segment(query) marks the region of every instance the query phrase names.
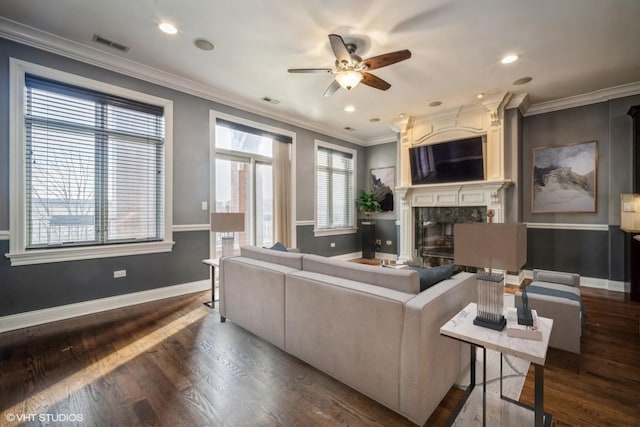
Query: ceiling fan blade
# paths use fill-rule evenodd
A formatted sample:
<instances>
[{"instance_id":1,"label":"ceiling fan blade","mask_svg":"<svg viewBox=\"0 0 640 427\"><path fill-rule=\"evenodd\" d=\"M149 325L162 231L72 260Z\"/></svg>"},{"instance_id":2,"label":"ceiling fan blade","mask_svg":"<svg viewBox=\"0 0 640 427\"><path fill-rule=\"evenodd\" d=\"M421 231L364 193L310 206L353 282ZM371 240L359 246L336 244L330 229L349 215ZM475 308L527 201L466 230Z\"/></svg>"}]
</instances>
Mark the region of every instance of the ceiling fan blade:
<instances>
[{"instance_id":1,"label":"ceiling fan blade","mask_svg":"<svg viewBox=\"0 0 640 427\"><path fill-rule=\"evenodd\" d=\"M372 70L384 67L407 59L411 58L411 52L405 49L377 56L364 60L363 63L367 70Z\"/></svg>"},{"instance_id":2,"label":"ceiling fan blade","mask_svg":"<svg viewBox=\"0 0 640 427\"><path fill-rule=\"evenodd\" d=\"M377 89L385 91L391 87L389 83L382 79L372 74L366 72L362 72L363 78L361 81L361 83Z\"/></svg>"},{"instance_id":3,"label":"ceiling fan blade","mask_svg":"<svg viewBox=\"0 0 640 427\"><path fill-rule=\"evenodd\" d=\"M351 63L351 56L341 36L336 34L330 34L329 36L331 47L338 62L345 63Z\"/></svg>"},{"instance_id":4,"label":"ceiling fan blade","mask_svg":"<svg viewBox=\"0 0 640 427\"><path fill-rule=\"evenodd\" d=\"M302 68L300 69L288 69L287 71L290 73L331 73L333 69L327 68Z\"/></svg>"},{"instance_id":5,"label":"ceiling fan blade","mask_svg":"<svg viewBox=\"0 0 640 427\"><path fill-rule=\"evenodd\" d=\"M339 83L334 79L330 85L328 87L325 92L323 96L326 97L330 96L336 92L340 87Z\"/></svg>"}]
</instances>

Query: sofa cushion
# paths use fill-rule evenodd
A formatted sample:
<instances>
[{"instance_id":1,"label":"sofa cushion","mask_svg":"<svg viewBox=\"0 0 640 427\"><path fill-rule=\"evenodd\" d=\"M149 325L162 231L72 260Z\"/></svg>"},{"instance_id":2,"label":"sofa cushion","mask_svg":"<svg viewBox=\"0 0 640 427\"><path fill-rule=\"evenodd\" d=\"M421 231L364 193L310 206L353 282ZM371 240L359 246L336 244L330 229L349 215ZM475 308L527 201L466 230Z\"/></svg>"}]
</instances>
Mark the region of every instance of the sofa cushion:
<instances>
[{"instance_id":1,"label":"sofa cushion","mask_svg":"<svg viewBox=\"0 0 640 427\"><path fill-rule=\"evenodd\" d=\"M284 252L288 252L288 250L282 243L278 242L277 241L274 245L269 248L270 249Z\"/></svg>"},{"instance_id":2,"label":"sofa cushion","mask_svg":"<svg viewBox=\"0 0 640 427\"><path fill-rule=\"evenodd\" d=\"M418 272L420 277L420 292L421 292L442 281L450 278L453 272L454 264L447 264L439 266L427 268L419 267L406 267L409 269L414 270Z\"/></svg>"},{"instance_id":3,"label":"sofa cushion","mask_svg":"<svg viewBox=\"0 0 640 427\"><path fill-rule=\"evenodd\" d=\"M419 293L420 289L419 275L416 271L405 269L397 269L385 268L332 259L320 256L307 254L303 257L303 270L314 272L365 283L388 288L402 292L415 294Z\"/></svg>"},{"instance_id":4,"label":"sofa cushion","mask_svg":"<svg viewBox=\"0 0 640 427\"><path fill-rule=\"evenodd\" d=\"M278 264L298 270L302 270L302 260L303 254L297 253L285 252L268 249L252 246L243 246L241 249L241 256L244 257L263 261L271 263Z\"/></svg>"}]
</instances>

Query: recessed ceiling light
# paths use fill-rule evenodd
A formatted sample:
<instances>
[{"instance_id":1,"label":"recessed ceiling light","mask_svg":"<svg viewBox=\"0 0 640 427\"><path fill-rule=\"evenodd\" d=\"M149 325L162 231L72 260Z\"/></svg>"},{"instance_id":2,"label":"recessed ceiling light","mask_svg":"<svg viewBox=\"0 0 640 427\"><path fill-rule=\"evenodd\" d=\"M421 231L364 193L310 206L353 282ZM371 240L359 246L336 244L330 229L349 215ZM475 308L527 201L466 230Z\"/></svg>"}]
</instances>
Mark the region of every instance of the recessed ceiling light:
<instances>
[{"instance_id":1,"label":"recessed ceiling light","mask_svg":"<svg viewBox=\"0 0 640 427\"><path fill-rule=\"evenodd\" d=\"M202 50L206 51L210 51L214 49L215 47L213 43L203 38L198 38L193 41L193 42L196 47Z\"/></svg>"},{"instance_id":2,"label":"recessed ceiling light","mask_svg":"<svg viewBox=\"0 0 640 427\"><path fill-rule=\"evenodd\" d=\"M399 118L403 118L405 117L405 113L399 113L398 116Z\"/></svg>"},{"instance_id":3,"label":"recessed ceiling light","mask_svg":"<svg viewBox=\"0 0 640 427\"><path fill-rule=\"evenodd\" d=\"M484 93L478 93L477 95L476 93L476 98L479 99L483 99L485 95Z\"/></svg>"},{"instance_id":4,"label":"recessed ceiling light","mask_svg":"<svg viewBox=\"0 0 640 427\"><path fill-rule=\"evenodd\" d=\"M511 84L515 85L523 85L532 81L532 77L523 77L516 80Z\"/></svg>"},{"instance_id":5,"label":"recessed ceiling light","mask_svg":"<svg viewBox=\"0 0 640 427\"><path fill-rule=\"evenodd\" d=\"M353 112L355 111L355 107L351 105L347 105L349 106L344 107L344 111L349 112Z\"/></svg>"},{"instance_id":6,"label":"recessed ceiling light","mask_svg":"<svg viewBox=\"0 0 640 427\"><path fill-rule=\"evenodd\" d=\"M368 120L373 123L378 122L381 120L378 118L372 118Z\"/></svg>"},{"instance_id":7,"label":"recessed ceiling light","mask_svg":"<svg viewBox=\"0 0 640 427\"><path fill-rule=\"evenodd\" d=\"M173 35L177 33L178 31L176 26L168 22L161 22L158 26L158 28L162 31L167 34Z\"/></svg>"},{"instance_id":8,"label":"recessed ceiling light","mask_svg":"<svg viewBox=\"0 0 640 427\"><path fill-rule=\"evenodd\" d=\"M512 63L518 60L520 56L516 55L507 55L501 59L501 63L503 64L507 64Z\"/></svg>"},{"instance_id":9,"label":"recessed ceiling light","mask_svg":"<svg viewBox=\"0 0 640 427\"><path fill-rule=\"evenodd\" d=\"M437 107L441 105L443 103L440 101L434 101L428 104L431 107Z\"/></svg>"}]
</instances>

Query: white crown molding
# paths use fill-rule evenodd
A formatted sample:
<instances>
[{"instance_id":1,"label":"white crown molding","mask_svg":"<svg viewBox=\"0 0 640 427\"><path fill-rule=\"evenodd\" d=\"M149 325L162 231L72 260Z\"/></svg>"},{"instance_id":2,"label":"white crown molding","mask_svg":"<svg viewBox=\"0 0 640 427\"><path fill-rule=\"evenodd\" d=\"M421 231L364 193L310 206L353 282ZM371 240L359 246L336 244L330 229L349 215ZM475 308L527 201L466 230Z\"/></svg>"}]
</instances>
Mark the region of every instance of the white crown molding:
<instances>
[{"instance_id":1,"label":"white crown molding","mask_svg":"<svg viewBox=\"0 0 640 427\"><path fill-rule=\"evenodd\" d=\"M559 223L534 223L526 222L527 228L538 229L553 229L570 230L593 231L609 231L609 224L581 224Z\"/></svg>"},{"instance_id":2,"label":"white crown molding","mask_svg":"<svg viewBox=\"0 0 640 427\"><path fill-rule=\"evenodd\" d=\"M385 135L367 140L360 144L366 147L385 144L388 143L397 142L398 138L397 136L393 135ZM395 132L396 134L395 127L390 126L390 130Z\"/></svg>"},{"instance_id":3,"label":"white crown molding","mask_svg":"<svg viewBox=\"0 0 640 427\"><path fill-rule=\"evenodd\" d=\"M588 93L560 99L531 105L531 107L522 115L528 116L583 106L606 101L618 98L640 94L640 82L635 82L627 84L598 90Z\"/></svg>"},{"instance_id":4,"label":"white crown molding","mask_svg":"<svg viewBox=\"0 0 640 427\"><path fill-rule=\"evenodd\" d=\"M3 240L9 240L10 238L10 231L8 230L0 230L0 241Z\"/></svg>"},{"instance_id":5,"label":"white crown molding","mask_svg":"<svg viewBox=\"0 0 640 427\"><path fill-rule=\"evenodd\" d=\"M225 91L167 72L142 64L105 51L88 46L8 19L0 16L0 36L7 39L79 61L172 89L256 114L359 145L365 144L366 142L347 133L327 128L326 124L313 122L290 114L268 110L257 102L244 99Z\"/></svg>"},{"instance_id":6,"label":"white crown molding","mask_svg":"<svg viewBox=\"0 0 640 427\"><path fill-rule=\"evenodd\" d=\"M189 283L159 288L82 302L21 313L0 317L0 333L51 322L63 320L143 303L202 291L211 290L211 283L209 279Z\"/></svg>"},{"instance_id":7,"label":"white crown molding","mask_svg":"<svg viewBox=\"0 0 640 427\"><path fill-rule=\"evenodd\" d=\"M505 107L505 110L508 109L518 108L521 114L525 115L531 106L530 99L527 93L521 93L523 94L513 95Z\"/></svg>"},{"instance_id":8,"label":"white crown molding","mask_svg":"<svg viewBox=\"0 0 640 427\"><path fill-rule=\"evenodd\" d=\"M172 228L173 232L177 232L200 231L210 231L210 224L183 224L179 225L173 225Z\"/></svg>"}]
</instances>

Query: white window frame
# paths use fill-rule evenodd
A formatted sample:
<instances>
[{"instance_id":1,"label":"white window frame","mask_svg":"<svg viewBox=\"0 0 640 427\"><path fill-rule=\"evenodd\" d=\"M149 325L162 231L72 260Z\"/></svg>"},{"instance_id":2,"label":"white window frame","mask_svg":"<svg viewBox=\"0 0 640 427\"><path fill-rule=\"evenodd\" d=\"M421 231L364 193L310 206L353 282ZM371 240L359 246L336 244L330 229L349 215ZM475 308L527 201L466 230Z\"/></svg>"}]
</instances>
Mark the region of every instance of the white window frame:
<instances>
[{"instance_id":1,"label":"white window frame","mask_svg":"<svg viewBox=\"0 0 640 427\"><path fill-rule=\"evenodd\" d=\"M296 197L297 188L296 185L296 133L288 130L243 118L211 109L209 112L209 141L210 157L209 161L210 167L210 182L209 203L210 211L213 212L216 204L215 181L216 173L215 164L217 153L224 153L247 158L252 157L260 157L258 155L216 148L216 123L218 118L274 133L291 137L292 141L291 148L291 213L291 228L290 230L292 247L297 247ZM210 257L214 257L216 253L215 238L210 238Z\"/></svg>"},{"instance_id":2,"label":"white window frame","mask_svg":"<svg viewBox=\"0 0 640 427\"><path fill-rule=\"evenodd\" d=\"M348 234L352 234L357 232L357 224L356 226L357 217L355 209L355 200L353 201L354 205L354 213L351 227L342 228L320 229L317 222L318 196L317 190L318 186L317 178L318 174L317 153L319 148L321 147L350 154L352 156L353 164L352 186L355 195L357 180L357 151L349 148L326 142L319 140L314 140L314 224L314 236L317 237Z\"/></svg>"},{"instance_id":3,"label":"white window frame","mask_svg":"<svg viewBox=\"0 0 640 427\"><path fill-rule=\"evenodd\" d=\"M35 64L10 57L10 135L10 242L9 253L5 256L10 258L12 266L90 259L165 252L171 252L173 245L172 222L172 163L173 105L172 101ZM165 123L164 158L164 232L163 241L125 244L39 249L26 249L27 242L26 219L26 194L25 141L25 77L26 73L146 103L163 107Z\"/></svg>"}]
</instances>

